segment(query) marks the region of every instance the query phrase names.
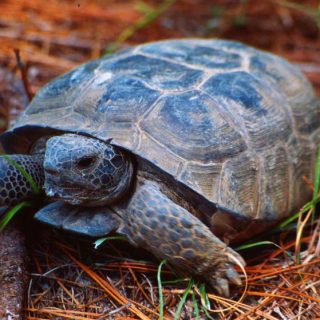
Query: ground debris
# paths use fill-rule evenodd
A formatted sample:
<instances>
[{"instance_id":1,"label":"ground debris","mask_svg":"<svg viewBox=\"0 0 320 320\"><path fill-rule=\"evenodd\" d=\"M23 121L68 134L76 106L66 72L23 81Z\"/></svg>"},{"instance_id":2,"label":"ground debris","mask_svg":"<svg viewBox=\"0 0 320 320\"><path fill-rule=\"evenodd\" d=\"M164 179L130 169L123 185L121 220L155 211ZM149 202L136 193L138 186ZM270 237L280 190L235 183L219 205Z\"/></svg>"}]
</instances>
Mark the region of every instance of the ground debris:
<instances>
[{"instance_id":1,"label":"ground debris","mask_svg":"<svg viewBox=\"0 0 320 320\"><path fill-rule=\"evenodd\" d=\"M0 233L0 311L0 319L7 320L19 320L22 316L22 307L24 303L24 299L29 278L28 275L29 272L28 267L28 259L25 244L25 238L20 228L14 225L12 225Z\"/></svg>"}]
</instances>

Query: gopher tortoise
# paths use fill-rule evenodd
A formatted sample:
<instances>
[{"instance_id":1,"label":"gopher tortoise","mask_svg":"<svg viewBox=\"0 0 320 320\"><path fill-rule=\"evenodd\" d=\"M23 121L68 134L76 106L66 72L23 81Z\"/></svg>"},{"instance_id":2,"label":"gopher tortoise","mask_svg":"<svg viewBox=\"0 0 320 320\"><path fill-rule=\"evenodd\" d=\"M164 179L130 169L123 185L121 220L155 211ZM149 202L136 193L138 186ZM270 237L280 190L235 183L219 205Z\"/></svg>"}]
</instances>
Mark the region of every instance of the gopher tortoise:
<instances>
[{"instance_id":1,"label":"gopher tortoise","mask_svg":"<svg viewBox=\"0 0 320 320\"><path fill-rule=\"evenodd\" d=\"M42 88L12 128L2 135L1 141L6 152L11 155L11 162L4 156L0 161L1 183L0 205L9 205L33 196L34 192L21 167L45 190L49 203L36 214L36 218L50 225L82 234L99 237L115 231L126 236L133 245L146 248L160 259L165 259L178 271L202 277L222 294L228 294L230 283L242 283L234 267L237 263L244 264L243 259L229 247L229 243L249 238L300 208L310 196L310 190L303 178L313 179L316 149L320 141L320 104L310 84L298 69L279 57L233 41L192 39L154 42L137 46L85 64L51 82Z\"/></svg>"}]
</instances>

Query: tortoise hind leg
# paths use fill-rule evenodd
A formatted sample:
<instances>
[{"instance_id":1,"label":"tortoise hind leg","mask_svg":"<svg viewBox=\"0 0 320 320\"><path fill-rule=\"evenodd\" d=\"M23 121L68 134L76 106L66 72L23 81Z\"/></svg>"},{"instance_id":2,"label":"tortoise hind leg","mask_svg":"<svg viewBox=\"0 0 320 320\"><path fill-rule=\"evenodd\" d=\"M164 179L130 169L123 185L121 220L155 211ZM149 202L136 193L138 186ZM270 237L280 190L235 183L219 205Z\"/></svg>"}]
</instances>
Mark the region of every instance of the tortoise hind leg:
<instances>
[{"instance_id":1,"label":"tortoise hind leg","mask_svg":"<svg viewBox=\"0 0 320 320\"><path fill-rule=\"evenodd\" d=\"M238 274L234 268L235 260L238 260L242 265L244 263L241 257L218 238L197 218L185 209L178 205L161 192L159 186L154 182L148 181L138 186L132 197L128 202L125 207L120 208L125 227L119 231L125 234L134 245L144 247L150 251L156 256L161 259L165 259L174 267L178 270L186 272L192 275L201 276L217 290L220 294L229 295L229 281L239 285L241 282Z\"/></svg>"}]
</instances>

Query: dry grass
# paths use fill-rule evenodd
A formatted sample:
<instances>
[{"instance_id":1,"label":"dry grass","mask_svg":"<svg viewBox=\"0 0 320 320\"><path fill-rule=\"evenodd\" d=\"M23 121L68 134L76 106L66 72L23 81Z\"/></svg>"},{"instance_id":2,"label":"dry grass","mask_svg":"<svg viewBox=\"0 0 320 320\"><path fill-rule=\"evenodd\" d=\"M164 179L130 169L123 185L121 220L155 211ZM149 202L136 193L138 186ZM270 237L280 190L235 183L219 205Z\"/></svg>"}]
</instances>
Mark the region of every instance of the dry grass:
<instances>
[{"instance_id":1,"label":"dry grass","mask_svg":"<svg viewBox=\"0 0 320 320\"><path fill-rule=\"evenodd\" d=\"M144 252L132 253L130 258L125 258L132 249L126 245L121 247L117 242L107 244L100 250L94 252L93 245L86 241L82 247L70 238L61 241L61 234L55 238L51 236L45 243L32 245L33 267L34 272L30 283L28 299L28 319L111 319L159 319L159 295L156 277L157 264L153 259L149 262L141 262L138 257L145 257ZM254 250L248 254L246 271L248 286L242 301L238 302L245 287L233 288L233 299L225 299L207 291L208 304L201 293L198 285L193 286L182 309L181 319L196 319L194 311L193 293L199 310L199 319L205 319L205 308L218 319L320 319L320 240L319 235L320 219L312 227L304 228L304 235L300 238L293 238L294 232L283 231L277 237L279 248L270 248L260 251ZM164 319L173 319L180 301L188 282L171 284L164 282L178 278L169 270L165 268L162 274L164 305ZM301 248L297 252L297 240Z\"/></svg>"}]
</instances>

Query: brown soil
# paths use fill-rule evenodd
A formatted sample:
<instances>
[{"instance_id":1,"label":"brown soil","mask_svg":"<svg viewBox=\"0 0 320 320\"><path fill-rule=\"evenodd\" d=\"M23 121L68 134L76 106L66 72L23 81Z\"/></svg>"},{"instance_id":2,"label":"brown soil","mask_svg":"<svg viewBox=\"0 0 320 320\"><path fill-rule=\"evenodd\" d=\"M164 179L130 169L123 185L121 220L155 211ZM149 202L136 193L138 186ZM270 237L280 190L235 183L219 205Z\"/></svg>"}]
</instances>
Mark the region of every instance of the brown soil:
<instances>
[{"instance_id":1,"label":"brown soil","mask_svg":"<svg viewBox=\"0 0 320 320\"><path fill-rule=\"evenodd\" d=\"M4 231L0 233L0 320L7 320L22 319L22 309L25 292L28 280L28 272L27 270L28 262L25 244L25 238L23 232L21 232L20 228L14 225L9 225Z\"/></svg>"}]
</instances>

